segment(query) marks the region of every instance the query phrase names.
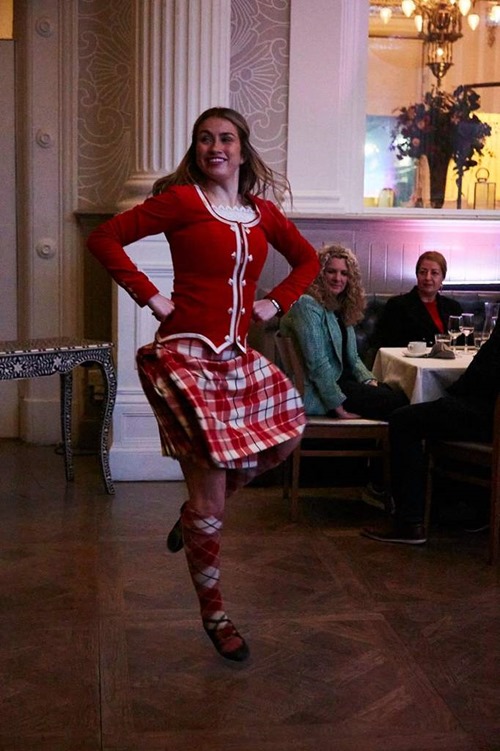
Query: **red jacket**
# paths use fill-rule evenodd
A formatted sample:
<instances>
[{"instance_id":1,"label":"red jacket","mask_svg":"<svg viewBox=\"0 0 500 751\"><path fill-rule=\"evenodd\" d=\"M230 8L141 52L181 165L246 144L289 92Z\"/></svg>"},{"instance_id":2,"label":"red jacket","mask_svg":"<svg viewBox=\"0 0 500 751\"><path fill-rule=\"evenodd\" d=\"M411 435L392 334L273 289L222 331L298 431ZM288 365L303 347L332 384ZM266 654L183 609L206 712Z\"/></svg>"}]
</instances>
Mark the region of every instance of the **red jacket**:
<instances>
[{"instance_id":1,"label":"red jacket","mask_svg":"<svg viewBox=\"0 0 500 751\"><path fill-rule=\"evenodd\" d=\"M288 276L269 292L267 297L275 299L285 313L319 273L319 265L316 251L300 234L295 226L271 202L255 197L250 197L258 216L250 222L230 221L218 216L196 186L176 186L109 220L92 232L88 240L89 250L105 267L117 283L125 289L141 307L160 291L143 272L139 270L124 251L124 246L150 235L164 233L170 247L174 272L172 299L176 310L159 326L159 339L186 337L201 338L217 352L236 343L244 351L258 280L266 258L269 243L285 257L292 268Z\"/></svg>"}]
</instances>

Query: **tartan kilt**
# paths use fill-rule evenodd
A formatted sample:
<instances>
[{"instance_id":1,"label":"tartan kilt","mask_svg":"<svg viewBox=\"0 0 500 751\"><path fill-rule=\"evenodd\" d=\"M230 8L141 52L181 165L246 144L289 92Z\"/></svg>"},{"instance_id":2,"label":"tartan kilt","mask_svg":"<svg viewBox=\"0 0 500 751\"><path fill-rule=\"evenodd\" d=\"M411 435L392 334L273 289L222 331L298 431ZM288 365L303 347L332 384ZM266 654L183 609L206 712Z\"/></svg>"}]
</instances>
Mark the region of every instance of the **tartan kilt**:
<instances>
[{"instance_id":1,"label":"tartan kilt","mask_svg":"<svg viewBox=\"0 0 500 751\"><path fill-rule=\"evenodd\" d=\"M248 469L260 465L259 454L301 434L305 424L305 417L301 398L292 384L279 368L253 349L248 349L246 353L232 349L215 354L204 342L194 339L183 339L152 343L140 348L137 353L138 372L144 391L157 419L163 453L177 459L187 456L206 466L230 469Z\"/></svg>"}]
</instances>

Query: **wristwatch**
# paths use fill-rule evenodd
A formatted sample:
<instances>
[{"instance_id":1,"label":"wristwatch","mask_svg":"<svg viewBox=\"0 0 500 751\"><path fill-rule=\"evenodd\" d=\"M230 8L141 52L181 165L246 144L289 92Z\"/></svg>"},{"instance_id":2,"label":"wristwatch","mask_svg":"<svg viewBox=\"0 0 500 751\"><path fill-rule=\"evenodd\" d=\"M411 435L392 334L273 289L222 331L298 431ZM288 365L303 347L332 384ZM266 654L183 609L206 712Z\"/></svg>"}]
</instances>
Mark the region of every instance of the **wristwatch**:
<instances>
[{"instance_id":1,"label":"wristwatch","mask_svg":"<svg viewBox=\"0 0 500 751\"><path fill-rule=\"evenodd\" d=\"M268 298L272 304L276 307L277 313L278 314L282 314L283 311L281 305L273 298Z\"/></svg>"}]
</instances>

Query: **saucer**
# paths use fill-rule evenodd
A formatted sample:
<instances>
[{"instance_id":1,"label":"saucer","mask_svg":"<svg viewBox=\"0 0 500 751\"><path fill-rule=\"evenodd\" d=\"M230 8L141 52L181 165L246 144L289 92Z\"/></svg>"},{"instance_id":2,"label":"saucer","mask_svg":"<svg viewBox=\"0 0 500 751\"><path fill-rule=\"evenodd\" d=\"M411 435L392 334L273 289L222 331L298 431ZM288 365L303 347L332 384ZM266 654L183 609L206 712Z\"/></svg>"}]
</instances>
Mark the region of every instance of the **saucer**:
<instances>
[{"instance_id":1,"label":"saucer","mask_svg":"<svg viewBox=\"0 0 500 751\"><path fill-rule=\"evenodd\" d=\"M411 353L406 349L402 351L402 353L404 357L413 358L424 358L428 356L428 351L420 354Z\"/></svg>"}]
</instances>

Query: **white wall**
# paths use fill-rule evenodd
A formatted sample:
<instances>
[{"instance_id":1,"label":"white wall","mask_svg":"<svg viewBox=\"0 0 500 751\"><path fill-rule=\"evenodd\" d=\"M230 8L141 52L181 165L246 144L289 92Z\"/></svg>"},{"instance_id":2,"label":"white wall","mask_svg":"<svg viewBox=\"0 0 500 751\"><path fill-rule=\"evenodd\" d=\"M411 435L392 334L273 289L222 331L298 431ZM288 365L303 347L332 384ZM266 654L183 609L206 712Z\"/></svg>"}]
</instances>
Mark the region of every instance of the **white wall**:
<instances>
[{"instance_id":1,"label":"white wall","mask_svg":"<svg viewBox=\"0 0 500 751\"><path fill-rule=\"evenodd\" d=\"M294 198L294 209L297 213L322 215L361 210L363 189L363 159L366 71L366 43L368 32L368 4L349 0L316 0L312 3L302 0L294 0L291 5L289 102L288 175L292 185Z\"/></svg>"}]
</instances>

